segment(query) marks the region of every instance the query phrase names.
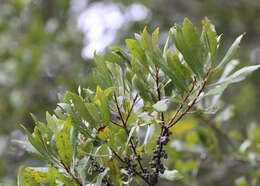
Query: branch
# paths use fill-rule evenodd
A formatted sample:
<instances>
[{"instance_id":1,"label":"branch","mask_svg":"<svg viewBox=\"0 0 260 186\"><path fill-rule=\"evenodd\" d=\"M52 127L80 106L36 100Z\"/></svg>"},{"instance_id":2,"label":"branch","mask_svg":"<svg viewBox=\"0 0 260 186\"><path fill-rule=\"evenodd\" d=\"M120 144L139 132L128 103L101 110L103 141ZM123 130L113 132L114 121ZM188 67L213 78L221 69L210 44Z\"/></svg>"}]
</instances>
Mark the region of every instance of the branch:
<instances>
[{"instance_id":1,"label":"branch","mask_svg":"<svg viewBox=\"0 0 260 186\"><path fill-rule=\"evenodd\" d=\"M133 102L129 111L127 115L126 120L124 120L120 109L119 106L116 95L115 91L114 93L114 98L116 105L118 113L123 124L123 128L124 128L127 135L129 138L129 132L127 128L127 122L132 112L134 106L138 97L138 94L136 94L135 99L134 97ZM135 146L131 138L130 139L130 145L135 156L138 157ZM145 172L143 167L139 158L137 160L137 161L143 173L144 172Z\"/></svg>"},{"instance_id":2,"label":"branch","mask_svg":"<svg viewBox=\"0 0 260 186\"><path fill-rule=\"evenodd\" d=\"M131 170L135 172L134 173L144 180L148 185L151 185L149 181L139 172L134 169L132 169L130 165L129 167L129 163L124 160L123 161L123 157L122 159L118 153L117 155L117 151L116 153L113 149L111 149L113 153L122 163L127 164L127 165L130 169L131 168Z\"/></svg>"},{"instance_id":3,"label":"branch","mask_svg":"<svg viewBox=\"0 0 260 186\"><path fill-rule=\"evenodd\" d=\"M81 182L79 178L72 174L69 169L64 163L61 159L60 162L62 165L62 166L71 177L76 181L79 186L84 186Z\"/></svg>"},{"instance_id":4,"label":"branch","mask_svg":"<svg viewBox=\"0 0 260 186\"><path fill-rule=\"evenodd\" d=\"M203 81L202 85L197 94L190 104L188 104L188 106L184 112L182 112L182 113L174 122L173 120L170 122L168 124L166 128L168 129L172 127L182 119L185 114L189 111L196 102L200 95L204 89L208 80L209 74L211 70L211 67L210 67L207 72Z\"/></svg>"},{"instance_id":5,"label":"branch","mask_svg":"<svg viewBox=\"0 0 260 186\"><path fill-rule=\"evenodd\" d=\"M168 123L167 126L169 126L175 119L183 107L186 101L187 101L191 94L195 86L197 79L196 81L196 77L194 77L194 79L192 87L185 97L182 104L180 104L176 111L174 115Z\"/></svg>"}]
</instances>

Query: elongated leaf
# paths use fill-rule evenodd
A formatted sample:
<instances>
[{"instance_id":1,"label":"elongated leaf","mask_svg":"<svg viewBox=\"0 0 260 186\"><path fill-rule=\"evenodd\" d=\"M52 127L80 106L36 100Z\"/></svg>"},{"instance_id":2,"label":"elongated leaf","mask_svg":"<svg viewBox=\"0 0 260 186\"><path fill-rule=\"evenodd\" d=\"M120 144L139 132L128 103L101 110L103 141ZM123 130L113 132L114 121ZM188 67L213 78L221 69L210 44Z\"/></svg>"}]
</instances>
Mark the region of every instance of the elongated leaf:
<instances>
[{"instance_id":1,"label":"elongated leaf","mask_svg":"<svg viewBox=\"0 0 260 186\"><path fill-rule=\"evenodd\" d=\"M109 173L108 171L109 176L111 179L112 183L117 184L115 185L121 186L122 184L120 177L121 172L120 174L119 164L118 162L115 158L111 158L107 163L107 167L109 167Z\"/></svg>"},{"instance_id":2,"label":"elongated leaf","mask_svg":"<svg viewBox=\"0 0 260 186\"><path fill-rule=\"evenodd\" d=\"M17 179L17 185L20 186L25 186L24 181L24 166L21 166L19 169Z\"/></svg>"},{"instance_id":3,"label":"elongated leaf","mask_svg":"<svg viewBox=\"0 0 260 186\"><path fill-rule=\"evenodd\" d=\"M214 64L216 56L218 43L218 39L217 39L218 37L214 26L208 18L205 18L203 21L203 29L205 30L206 36L206 40L207 38L206 42L208 42L208 45L210 49L211 57L211 64Z\"/></svg>"},{"instance_id":4,"label":"elongated leaf","mask_svg":"<svg viewBox=\"0 0 260 186\"><path fill-rule=\"evenodd\" d=\"M89 128L87 127L85 123L84 124L80 117L76 115L76 114L72 109L70 105L65 103L58 103L58 106L62 108L64 110L69 114L70 114L73 121L72 123L74 127L75 126L84 136L90 137L91 132Z\"/></svg>"},{"instance_id":5,"label":"elongated leaf","mask_svg":"<svg viewBox=\"0 0 260 186\"><path fill-rule=\"evenodd\" d=\"M102 56L96 55L96 52L94 55L94 60L97 68L100 73L100 76L102 76L107 85L110 87L112 86L112 81L111 76L108 69L106 65L106 63Z\"/></svg>"},{"instance_id":6,"label":"elongated leaf","mask_svg":"<svg viewBox=\"0 0 260 186\"><path fill-rule=\"evenodd\" d=\"M217 94L221 94L228 86L232 81L230 80L228 81L227 81L221 84L216 86L216 87L209 90L203 97L208 96L216 95Z\"/></svg>"},{"instance_id":7,"label":"elongated leaf","mask_svg":"<svg viewBox=\"0 0 260 186\"><path fill-rule=\"evenodd\" d=\"M165 60L167 56L167 52L169 47L170 41L172 37L172 29L173 29L172 27L169 31L169 33L164 47L163 52L163 56Z\"/></svg>"},{"instance_id":8,"label":"elongated leaf","mask_svg":"<svg viewBox=\"0 0 260 186\"><path fill-rule=\"evenodd\" d=\"M259 68L260 68L260 65L255 65L251 66L245 67L237 71L231 75L219 82L216 84L221 84L228 81L232 81L230 82L233 83L239 82L243 80L250 74Z\"/></svg>"},{"instance_id":9,"label":"elongated leaf","mask_svg":"<svg viewBox=\"0 0 260 186\"><path fill-rule=\"evenodd\" d=\"M176 48L180 51L184 58L184 59L187 63L193 72L200 77L202 77L203 73L203 67L199 61L199 60L194 54L191 49L187 44L184 38L181 27L179 25L175 25L175 28L173 34L173 39L175 43Z\"/></svg>"},{"instance_id":10,"label":"elongated leaf","mask_svg":"<svg viewBox=\"0 0 260 186\"><path fill-rule=\"evenodd\" d=\"M128 53L124 52L121 48L115 46L111 46L113 47L110 47L110 49L124 60L128 66L131 66L131 57Z\"/></svg>"},{"instance_id":11,"label":"elongated leaf","mask_svg":"<svg viewBox=\"0 0 260 186\"><path fill-rule=\"evenodd\" d=\"M181 82L182 80L182 84L186 85L185 84L185 80L189 80L192 81L191 75L191 71L183 64L181 64L181 62L177 54L173 54L170 50L168 50L167 55L167 63L173 72L174 70L177 76L177 78L178 76Z\"/></svg>"},{"instance_id":12,"label":"elongated leaf","mask_svg":"<svg viewBox=\"0 0 260 186\"><path fill-rule=\"evenodd\" d=\"M198 34L196 29L194 25L193 25L189 19L185 18L183 24L182 30L185 41L199 61L197 62L202 63L202 56L201 52L202 47L199 34Z\"/></svg>"},{"instance_id":13,"label":"elongated leaf","mask_svg":"<svg viewBox=\"0 0 260 186\"><path fill-rule=\"evenodd\" d=\"M147 90L146 85L144 82L135 75L134 76L132 80L132 83L134 87L137 91L141 98L145 101L150 101L151 103L152 99L151 96L149 94L149 90Z\"/></svg>"},{"instance_id":14,"label":"elongated leaf","mask_svg":"<svg viewBox=\"0 0 260 186\"><path fill-rule=\"evenodd\" d=\"M40 141L33 136L31 134L23 125L21 125L25 132L30 142L36 150L42 154L44 156L48 157L48 155L41 143Z\"/></svg>"},{"instance_id":15,"label":"elongated leaf","mask_svg":"<svg viewBox=\"0 0 260 186\"><path fill-rule=\"evenodd\" d=\"M239 47L239 45L241 41L242 37L243 39L244 34L243 34L239 36L238 36L231 46L228 50L221 62L219 63L218 67L222 67L226 65L235 55Z\"/></svg>"},{"instance_id":16,"label":"elongated leaf","mask_svg":"<svg viewBox=\"0 0 260 186\"><path fill-rule=\"evenodd\" d=\"M47 158L49 157L43 156L39 151L38 152L35 148L31 143L27 141L13 140L12 142L23 145L23 147L28 153L37 158L41 160L46 162L51 163L49 159Z\"/></svg>"},{"instance_id":17,"label":"elongated leaf","mask_svg":"<svg viewBox=\"0 0 260 186\"><path fill-rule=\"evenodd\" d=\"M140 44L137 40L129 39L127 39L126 42L127 46L130 51L131 54L136 57L139 61L144 67L147 71L150 71L148 65L144 50L142 48Z\"/></svg>"},{"instance_id":18,"label":"elongated leaf","mask_svg":"<svg viewBox=\"0 0 260 186\"><path fill-rule=\"evenodd\" d=\"M55 135L57 132L57 123L56 125L57 122L57 118L56 120L53 115L52 117L47 111L46 114L46 118L48 126L48 128L50 128Z\"/></svg>"},{"instance_id":19,"label":"elongated leaf","mask_svg":"<svg viewBox=\"0 0 260 186\"><path fill-rule=\"evenodd\" d=\"M80 114L80 115L83 119L87 121L91 124L94 124L95 122L95 121L87 109L87 108L83 100L77 95L71 92L66 92L65 99L66 100L72 100L73 103L75 108Z\"/></svg>"},{"instance_id":20,"label":"elongated leaf","mask_svg":"<svg viewBox=\"0 0 260 186\"><path fill-rule=\"evenodd\" d=\"M95 182L94 186L101 186L102 182L103 179L105 175L106 175L109 170L109 168L106 168L103 172L98 175L96 183Z\"/></svg>"},{"instance_id":21,"label":"elongated leaf","mask_svg":"<svg viewBox=\"0 0 260 186\"><path fill-rule=\"evenodd\" d=\"M73 149L71 139L70 133L72 124L71 117L72 116L68 116L67 120L64 122L63 127L58 133L57 135L56 144L59 154L61 158L62 159L66 166L70 167L72 160L73 153Z\"/></svg>"}]
</instances>

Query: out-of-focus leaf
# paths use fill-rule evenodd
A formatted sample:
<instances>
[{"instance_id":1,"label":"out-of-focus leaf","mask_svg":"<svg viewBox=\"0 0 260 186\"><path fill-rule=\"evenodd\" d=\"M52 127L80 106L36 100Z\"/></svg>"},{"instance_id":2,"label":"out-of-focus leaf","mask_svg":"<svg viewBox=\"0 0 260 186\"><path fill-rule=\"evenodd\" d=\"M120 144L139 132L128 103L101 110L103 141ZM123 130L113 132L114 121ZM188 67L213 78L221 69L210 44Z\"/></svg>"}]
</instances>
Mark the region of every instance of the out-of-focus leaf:
<instances>
[{"instance_id":1,"label":"out-of-focus leaf","mask_svg":"<svg viewBox=\"0 0 260 186\"><path fill-rule=\"evenodd\" d=\"M246 178L243 176L244 177L240 177L235 180L235 182L236 186L248 186Z\"/></svg>"},{"instance_id":2,"label":"out-of-focus leaf","mask_svg":"<svg viewBox=\"0 0 260 186\"><path fill-rule=\"evenodd\" d=\"M199 137L197 133L198 132L193 132L195 131L191 132L187 134L185 139L187 147L190 147L196 144L199 139Z\"/></svg>"},{"instance_id":3,"label":"out-of-focus leaf","mask_svg":"<svg viewBox=\"0 0 260 186\"><path fill-rule=\"evenodd\" d=\"M111 87L103 91L99 86L97 86L96 95L98 98L100 102L100 112L104 122L110 122L110 114L109 103L109 99L108 99L110 94L114 89L114 87Z\"/></svg>"},{"instance_id":4,"label":"out-of-focus leaf","mask_svg":"<svg viewBox=\"0 0 260 186\"><path fill-rule=\"evenodd\" d=\"M177 170L164 170L166 171L162 174L160 174L160 177L169 181L177 181L182 179L183 177L179 171Z\"/></svg>"},{"instance_id":5,"label":"out-of-focus leaf","mask_svg":"<svg viewBox=\"0 0 260 186\"><path fill-rule=\"evenodd\" d=\"M189 160L184 162L180 160L178 160L176 164L176 169L182 173L186 173L193 170L194 169L198 167L198 163L193 160Z\"/></svg>"},{"instance_id":6,"label":"out-of-focus leaf","mask_svg":"<svg viewBox=\"0 0 260 186\"><path fill-rule=\"evenodd\" d=\"M199 121L193 118L191 119L186 119L179 121L177 125L171 128L170 127L170 131L174 134L180 134L185 132L191 129L197 125L198 125Z\"/></svg>"},{"instance_id":7,"label":"out-of-focus leaf","mask_svg":"<svg viewBox=\"0 0 260 186\"><path fill-rule=\"evenodd\" d=\"M105 142L107 142L108 146L109 146L114 149L116 148L116 144L114 138L115 137L109 127L110 126L102 126L104 127L100 127L96 133L96 134L99 138Z\"/></svg>"}]
</instances>

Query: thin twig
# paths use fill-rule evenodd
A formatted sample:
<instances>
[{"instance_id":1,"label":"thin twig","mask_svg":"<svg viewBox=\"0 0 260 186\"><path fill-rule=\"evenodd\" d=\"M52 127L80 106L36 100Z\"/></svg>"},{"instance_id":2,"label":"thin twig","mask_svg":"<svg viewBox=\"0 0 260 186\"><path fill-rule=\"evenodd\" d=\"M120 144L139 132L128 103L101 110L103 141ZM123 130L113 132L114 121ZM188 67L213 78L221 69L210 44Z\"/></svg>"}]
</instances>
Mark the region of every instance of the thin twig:
<instances>
[{"instance_id":1,"label":"thin twig","mask_svg":"<svg viewBox=\"0 0 260 186\"><path fill-rule=\"evenodd\" d=\"M182 119L185 114L189 111L196 102L200 95L204 89L208 80L209 74L211 70L211 68L209 68L207 72L203 81L202 85L197 94L190 104L188 104L188 106L184 112L182 112L182 113L173 123L173 120L171 124L170 122L167 126L168 129L172 127Z\"/></svg>"},{"instance_id":2,"label":"thin twig","mask_svg":"<svg viewBox=\"0 0 260 186\"><path fill-rule=\"evenodd\" d=\"M70 176L76 181L79 186L83 186L83 185L79 179L79 178L72 174L69 169L64 163L61 159L60 162L61 163L63 167Z\"/></svg>"},{"instance_id":3,"label":"thin twig","mask_svg":"<svg viewBox=\"0 0 260 186\"><path fill-rule=\"evenodd\" d=\"M115 91L114 94L114 98L116 105L118 113L123 124L123 128L124 128L127 135L129 138L129 131L127 127L127 122L132 112L134 106L138 97L138 94L136 94L135 99L134 97L133 102L127 115L126 120L124 120L120 109L119 106L116 95ZM137 154L135 146L131 138L130 139L130 145L135 156L137 157ZM138 158L137 161L143 173L144 172L145 172L140 160Z\"/></svg>"},{"instance_id":4,"label":"thin twig","mask_svg":"<svg viewBox=\"0 0 260 186\"><path fill-rule=\"evenodd\" d=\"M123 126L111 120L110 121L110 122L119 127L124 128Z\"/></svg>"},{"instance_id":5,"label":"thin twig","mask_svg":"<svg viewBox=\"0 0 260 186\"><path fill-rule=\"evenodd\" d=\"M192 87L185 97L182 104L180 104L175 113L171 119L168 123L167 126L169 126L175 119L183 107L186 101L187 101L191 94L195 86L196 82L196 77L194 77L194 79Z\"/></svg>"},{"instance_id":6,"label":"thin twig","mask_svg":"<svg viewBox=\"0 0 260 186\"><path fill-rule=\"evenodd\" d=\"M131 170L135 172L134 173L144 180L148 185L151 185L147 179L139 172L134 169ZM111 149L113 153L122 163L126 164L130 167L126 161L122 158L121 158L119 154L112 149Z\"/></svg>"}]
</instances>

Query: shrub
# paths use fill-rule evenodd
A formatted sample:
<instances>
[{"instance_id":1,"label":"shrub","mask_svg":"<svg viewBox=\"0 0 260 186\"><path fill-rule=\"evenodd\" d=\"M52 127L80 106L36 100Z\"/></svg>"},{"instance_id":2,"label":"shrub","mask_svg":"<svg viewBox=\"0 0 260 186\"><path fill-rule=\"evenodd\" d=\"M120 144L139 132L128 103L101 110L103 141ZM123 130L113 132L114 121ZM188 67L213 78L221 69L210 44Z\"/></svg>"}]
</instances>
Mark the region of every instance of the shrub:
<instances>
[{"instance_id":1,"label":"shrub","mask_svg":"<svg viewBox=\"0 0 260 186\"><path fill-rule=\"evenodd\" d=\"M228 85L244 80L246 76L260 67L260 65L245 67L233 72L238 61L231 60L237 51L241 40L244 34L240 35L234 42L221 60L217 57L221 35L217 35L214 26L209 19L204 18L201 32L186 18L181 26L177 24L170 29L168 37L162 50L158 39L159 29L155 30L150 37L145 27L141 35L135 33L135 39L127 39L126 43L129 53L118 47L111 47L111 51L103 56L95 54L94 60L95 64L93 71L93 82L96 86L95 91L88 88L79 88L78 94L68 92L63 96L59 95L59 101L53 115L46 113L47 125L32 115L36 125L32 135L25 127L24 129L29 141L19 141L29 153L47 163L47 167L21 167L18 174L18 186L24 186L45 184L54 185L111 185L147 184L151 186L158 183L159 178L175 181L181 179L189 185L189 172L200 166L195 154L214 153L219 139L212 136L216 131L223 135L226 142L233 146L232 142L219 128L208 121L208 115L217 113L222 108L219 101L221 95ZM172 138L187 131L191 131L172 143ZM177 144L185 150L180 153L172 147ZM207 126L200 126L197 119L206 120ZM171 43L173 39L174 48Z\"/></svg>"}]
</instances>

